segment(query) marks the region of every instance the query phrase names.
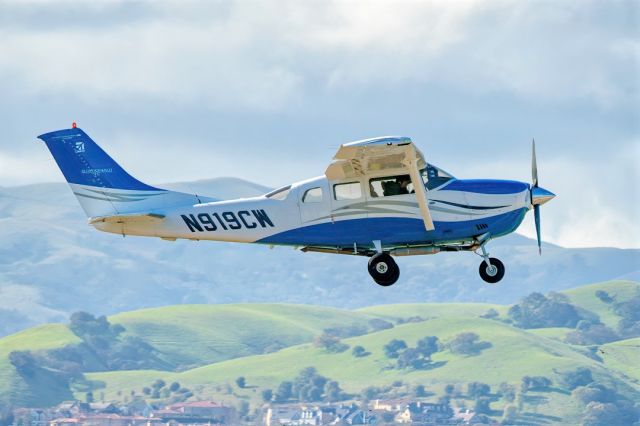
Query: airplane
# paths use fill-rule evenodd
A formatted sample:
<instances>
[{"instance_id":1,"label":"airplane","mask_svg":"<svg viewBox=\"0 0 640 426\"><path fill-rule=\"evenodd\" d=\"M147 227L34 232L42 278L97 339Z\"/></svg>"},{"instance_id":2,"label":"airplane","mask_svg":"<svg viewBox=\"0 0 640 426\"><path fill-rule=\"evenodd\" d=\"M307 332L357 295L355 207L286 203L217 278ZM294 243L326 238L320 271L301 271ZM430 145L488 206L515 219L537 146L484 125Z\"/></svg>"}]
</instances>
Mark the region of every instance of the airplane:
<instances>
[{"instance_id":1,"label":"airplane","mask_svg":"<svg viewBox=\"0 0 640 426\"><path fill-rule=\"evenodd\" d=\"M529 209L534 211L538 250L541 255L540 207L556 195L539 186L534 140L532 144L532 183L504 180L460 180L429 162L409 137L385 136L342 144L323 175L287 185L257 197L224 200L158 188L139 181L124 170L83 131L73 123L71 128L55 131L37 136L45 143L88 217L88 223L101 231L124 235L156 237L171 241L179 239L255 243L276 246L293 246L303 251L368 256L368 271L375 282L382 286L390 286L399 280L400 270L393 257L467 251L483 257L479 269L480 278L491 284L499 282L505 275L505 265L486 251L488 241L516 231Z\"/></svg>"}]
</instances>

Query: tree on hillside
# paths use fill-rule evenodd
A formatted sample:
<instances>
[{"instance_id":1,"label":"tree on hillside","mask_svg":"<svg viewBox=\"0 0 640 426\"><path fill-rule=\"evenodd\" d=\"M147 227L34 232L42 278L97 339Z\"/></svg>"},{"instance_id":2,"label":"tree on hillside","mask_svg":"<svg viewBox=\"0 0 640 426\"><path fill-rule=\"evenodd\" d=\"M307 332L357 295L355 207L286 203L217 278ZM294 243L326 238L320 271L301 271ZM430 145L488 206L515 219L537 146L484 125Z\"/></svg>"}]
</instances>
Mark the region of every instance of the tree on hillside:
<instances>
[{"instance_id":1,"label":"tree on hillside","mask_svg":"<svg viewBox=\"0 0 640 426\"><path fill-rule=\"evenodd\" d=\"M589 402L585 408L582 426L622 425L625 424L631 424L624 421L624 417L616 405L611 403Z\"/></svg>"},{"instance_id":2,"label":"tree on hillside","mask_svg":"<svg viewBox=\"0 0 640 426\"><path fill-rule=\"evenodd\" d=\"M609 293L603 290L597 290L595 293L596 297L601 301L608 304L613 302L614 300L609 294Z\"/></svg>"},{"instance_id":3,"label":"tree on hillside","mask_svg":"<svg viewBox=\"0 0 640 426\"><path fill-rule=\"evenodd\" d=\"M292 395L292 391L293 383L288 381L281 382L276 390L275 397L275 401L280 403L285 402L290 399L291 399Z\"/></svg>"},{"instance_id":4,"label":"tree on hillside","mask_svg":"<svg viewBox=\"0 0 640 426\"><path fill-rule=\"evenodd\" d=\"M416 348L419 352L427 361L431 361L431 356L440 350L439 340L437 336L428 336L421 339L417 342L417 346Z\"/></svg>"},{"instance_id":5,"label":"tree on hillside","mask_svg":"<svg viewBox=\"0 0 640 426\"><path fill-rule=\"evenodd\" d=\"M499 317L499 313L493 308L490 308L483 314L479 317L486 319L494 319Z\"/></svg>"},{"instance_id":6,"label":"tree on hillside","mask_svg":"<svg viewBox=\"0 0 640 426\"><path fill-rule=\"evenodd\" d=\"M357 345L358 346L354 346L352 350L352 355L355 357L364 357L370 355L371 353L366 351L366 350L363 346Z\"/></svg>"},{"instance_id":7,"label":"tree on hillside","mask_svg":"<svg viewBox=\"0 0 640 426\"><path fill-rule=\"evenodd\" d=\"M369 323L370 326L373 331L379 331L392 328L395 326L390 322L382 319L376 318L369 320Z\"/></svg>"},{"instance_id":8,"label":"tree on hillside","mask_svg":"<svg viewBox=\"0 0 640 426\"><path fill-rule=\"evenodd\" d=\"M483 414L490 414L491 410L490 405L491 399L487 397L480 397L475 400L474 410L476 413Z\"/></svg>"},{"instance_id":9,"label":"tree on hillside","mask_svg":"<svg viewBox=\"0 0 640 426\"><path fill-rule=\"evenodd\" d=\"M483 396L487 396L491 393L491 389L489 385L481 382L471 382L467 384L467 394L469 398L476 399Z\"/></svg>"},{"instance_id":10,"label":"tree on hillside","mask_svg":"<svg viewBox=\"0 0 640 426\"><path fill-rule=\"evenodd\" d=\"M392 339L388 344L384 346L384 352L386 357L391 358L398 358L399 354L399 351L406 349L407 345L405 341L397 339Z\"/></svg>"},{"instance_id":11,"label":"tree on hillside","mask_svg":"<svg viewBox=\"0 0 640 426\"><path fill-rule=\"evenodd\" d=\"M567 371L561 374L561 378L563 383L567 389L572 390L580 386L585 386L593 382L592 373L590 369L583 367L579 367L574 370Z\"/></svg>"},{"instance_id":12,"label":"tree on hillside","mask_svg":"<svg viewBox=\"0 0 640 426\"><path fill-rule=\"evenodd\" d=\"M236 378L235 382L239 388L245 388L246 384L246 380L245 377L241 376L237 378Z\"/></svg>"},{"instance_id":13,"label":"tree on hillside","mask_svg":"<svg viewBox=\"0 0 640 426\"><path fill-rule=\"evenodd\" d=\"M155 389L159 389L163 388L166 384L164 380L162 379L158 379L152 384L152 388Z\"/></svg>"},{"instance_id":14,"label":"tree on hillside","mask_svg":"<svg viewBox=\"0 0 640 426\"><path fill-rule=\"evenodd\" d=\"M174 382L169 386L169 390L172 392L175 392L179 390L180 389L180 385L179 382Z\"/></svg>"},{"instance_id":15,"label":"tree on hillside","mask_svg":"<svg viewBox=\"0 0 640 426\"><path fill-rule=\"evenodd\" d=\"M345 395L343 391L340 387L337 381L329 381L325 384L324 391L324 401L329 402L336 402L345 399Z\"/></svg>"},{"instance_id":16,"label":"tree on hillside","mask_svg":"<svg viewBox=\"0 0 640 426\"><path fill-rule=\"evenodd\" d=\"M345 351L349 346L346 344L342 343L339 337L327 333L323 333L315 338L313 343L316 348L321 348L326 350L329 352L337 353Z\"/></svg>"},{"instance_id":17,"label":"tree on hillside","mask_svg":"<svg viewBox=\"0 0 640 426\"><path fill-rule=\"evenodd\" d=\"M414 395L419 398L426 397L427 395L426 389L424 385L420 384L414 387Z\"/></svg>"},{"instance_id":18,"label":"tree on hillside","mask_svg":"<svg viewBox=\"0 0 640 426\"><path fill-rule=\"evenodd\" d=\"M572 397L585 405L589 404L591 402L599 402L604 403L615 402L617 398L616 392L600 384L590 383L589 385L576 387L572 392Z\"/></svg>"},{"instance_id":19,"label":"tree on hillside","mask_svg":"<svg viewBox=\"0 0 640 426\"><path fill-rule=\"evenodd\" d=\"M595 324L583 320L578 322L575 330L568 333L565 337L565 342L576 345L599 345L615 341L620 339L616 332L603 324Z\"/></svg>"},{"instance_id":20,"label":"tree on hillside","mask_svg":"<svg viewBox=\"0 0 640 426\"><path fill-rule=\"evenodd\" d=\"M526 392L530 390L546 389L552 385L552 381L546 377L542 376L523 376L521 384L521 391Z\"/></svg>"},{"instance_id":21,"label":"tree on hillside","mask_svg":"<svg viewBox=\"0 0 640 426\"><path fill-rule=\"evenodd\" d=\"M479 337L476 333L470 332L464 332L457 335L445 345L452 353L466 355L477 355L484 349L491 347L491 343L486 341L479 341Z\"/></svg>"},{"instance_id":22,"label":"tree on hillside","mask_svg":"<svg viewBox=\"0 0 640 426\"><path fill-rule=\"evenodd\" d=\"M625 301L615 303L613 307L614 312L620 316L621 318L618 324L618 333L625 338L640 337L640 290L638 290L633 297Z\"/></svg>"},{"instance_id":23,"label":"tree on hillside","mask_svg":"<svg viewBox=\"0 0 640 426\"><path fill-rule=\"evenodd\" d=\"M273 399L273 391L270 389L264 389L261 394L262 400L265 402L271 402Z\"/></svg>"},{"instance_id":24,"label":"tree on hillside","mask_svg":"<svg viewBox=\"0 0 640 426\"><path fill-rule=\"evenodd\" d=\"M573 328L581 318L576 308L571 304L566 296L558 293L551 293L546 297L540 293L534 292L524 298L517 304L512 306L508 312L508 316L517 327L526 328L567 327Z\"/></svg>"}]
</instances>

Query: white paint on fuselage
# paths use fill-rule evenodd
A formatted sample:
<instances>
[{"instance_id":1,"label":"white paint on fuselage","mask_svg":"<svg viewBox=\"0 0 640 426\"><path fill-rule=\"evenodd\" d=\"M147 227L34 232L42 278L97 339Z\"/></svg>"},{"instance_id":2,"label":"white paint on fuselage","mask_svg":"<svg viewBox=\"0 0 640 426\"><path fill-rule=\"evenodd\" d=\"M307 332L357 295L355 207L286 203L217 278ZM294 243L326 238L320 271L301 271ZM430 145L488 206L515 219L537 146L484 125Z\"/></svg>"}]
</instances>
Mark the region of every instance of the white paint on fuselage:
<instances>
[{"instance_id":1,"label":"white paint on fuselage","mask_svg":"<svg viewBox=\"0 0 640 426\"><path fill-rule=\"evenodd\" d=\"M333 195L333 185L340 182L329 182L324 175L292 184L291 189L286 198L279 200L263 196L250 198L220 201L196 202L193 195L169 192L163 195L157 195L135 202L118 201L118 196L109 197L115 210L121 214L133 207L138 211L151 212L166 216L161 223L132 223L128 224L98 223L94 225L99 230L118 234L156 237L237 242L255 242L274 235L306 226L344 220L397 217L421 219L420 213L415 194L410 194L382 197L372 197L369 191L369 181L373 176L368 175L359 180L363 190L361 200L336 201ZM520 209L529 207L528 190L513 194L487 194L447 190L445 186L428 191L430 210L434 222L459 222L487 218ZM302 197L306 191L318 187L323 188L323 201L319 203L302 203ZM500 208L487 210L471 210L446 203L483 207L505 206ZM188 226L183 217L196 220L202 230ZM130 191L108 189L110 194L122 194ZM257 219L262 210L270 221ZM213 221L208 231L200 217L204 218L204 222ZM192 200L192 203L179 205L178 200ZM161 203L163 199L173 201L168 205ZM130 194L128 199L133 199L135 194ZM349 182L359 181L350 178Z\"/></svg>"}]
</instances>

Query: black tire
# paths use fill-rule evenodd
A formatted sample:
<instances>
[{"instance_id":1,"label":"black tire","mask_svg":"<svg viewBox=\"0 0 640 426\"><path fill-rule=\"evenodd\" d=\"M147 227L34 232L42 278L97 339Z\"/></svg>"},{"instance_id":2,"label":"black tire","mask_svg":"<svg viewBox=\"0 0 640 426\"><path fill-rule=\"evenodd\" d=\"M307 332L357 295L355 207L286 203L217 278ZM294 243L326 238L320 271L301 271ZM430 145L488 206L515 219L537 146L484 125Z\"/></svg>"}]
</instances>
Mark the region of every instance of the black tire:
<instances>
[{"instance_id":1,"label":"black tire","mask_svg":"<svg viewBox=\"0 0 640 426\"><path fill-rule=\"evenodd\" d=\"M389 286L395 283L398 279L400 275L400 270L393 258L387 253L378 253L370 258L368 264L368 270L371 276L376 283L382 286Z\"/></svg>"},{"instance_id":2,"label":"black tire","mask_svg":"<svg viewBox=\"0 0 640 426\"><path fill-rule=\"evenodd\" d=\"M493 270L488 266L484 260L479 267L479 273L482 279L486 282L492 284L498 283L504 276L505 272L505 266L499 259L495 258L489 258L490 263L495 269Z\"/></svg>"}]
</instances>

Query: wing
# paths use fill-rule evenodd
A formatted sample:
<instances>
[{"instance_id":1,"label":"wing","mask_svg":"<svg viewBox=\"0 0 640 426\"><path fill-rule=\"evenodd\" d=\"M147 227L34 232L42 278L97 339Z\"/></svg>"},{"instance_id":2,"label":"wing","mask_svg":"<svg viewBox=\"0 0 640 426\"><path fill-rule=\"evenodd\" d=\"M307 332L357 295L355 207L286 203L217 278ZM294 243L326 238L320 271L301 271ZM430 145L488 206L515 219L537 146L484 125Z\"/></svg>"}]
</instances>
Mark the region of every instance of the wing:
<instances>
[{"instance_id":1,"label":"wing","mask_svg":"<svg viewBox=\"0 0 640 426\"><path fill-rule=\"evenodd\" d=\"M410 174L426 230L430 231L435 229L428 206L427 192L420 175L420 170L427 166L423 155L415 146L409 137L382 137L342 144L335 156L334 160L325 171L326 177L330 180L340 180L352 178L357 178L382 171L399 174Z\"/></svg>"}]
</instances>

